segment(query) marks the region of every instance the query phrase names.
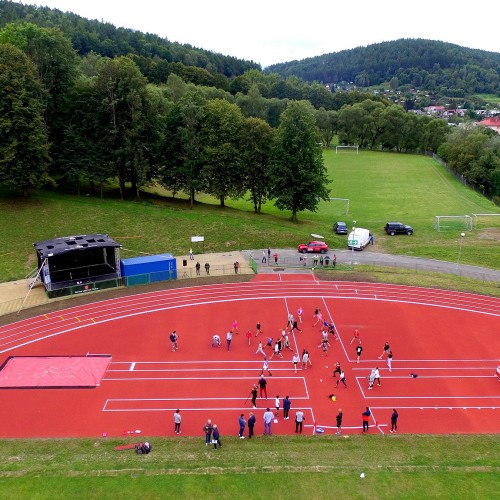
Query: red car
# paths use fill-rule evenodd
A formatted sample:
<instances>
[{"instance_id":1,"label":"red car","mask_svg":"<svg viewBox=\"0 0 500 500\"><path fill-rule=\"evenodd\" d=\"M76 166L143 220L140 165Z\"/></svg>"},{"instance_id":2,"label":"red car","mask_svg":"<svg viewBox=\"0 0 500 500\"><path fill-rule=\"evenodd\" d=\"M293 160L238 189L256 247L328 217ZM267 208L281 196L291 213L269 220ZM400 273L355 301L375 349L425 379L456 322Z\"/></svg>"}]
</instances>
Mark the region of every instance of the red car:
<instances>
[{"instance_id":1,"label":"red car","mask_svg":"<svg viewBox=\"0 0 500 500\"><path fill-rule=\"evenodd\" d=\"M328 251L328 247L326 243L321 241L312 241L306 244L300 244L298 247L298 251L301 253L319 253L324 254Z\"/></svg>"}]
</instances>

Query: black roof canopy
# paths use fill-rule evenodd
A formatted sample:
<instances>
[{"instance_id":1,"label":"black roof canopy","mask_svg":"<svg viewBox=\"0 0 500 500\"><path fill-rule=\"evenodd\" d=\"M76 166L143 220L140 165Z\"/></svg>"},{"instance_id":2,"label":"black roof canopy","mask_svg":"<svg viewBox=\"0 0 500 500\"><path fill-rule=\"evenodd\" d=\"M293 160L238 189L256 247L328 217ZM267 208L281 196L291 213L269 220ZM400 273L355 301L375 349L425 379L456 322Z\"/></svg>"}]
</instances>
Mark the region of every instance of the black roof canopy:
<instances>
[{"instance_id":1,"label":"black roof canopy","mask_svg":"<svg viewBox=\"0 0 500 500\"><path fill-rule=\"evenodd\" d=\"M87 235L61 237L35 243L33 245L40 258L46 258L72 251L85 250L96 248L120 248L121 246L106 234L91 234Z\"/></svg>"}]
</instances>

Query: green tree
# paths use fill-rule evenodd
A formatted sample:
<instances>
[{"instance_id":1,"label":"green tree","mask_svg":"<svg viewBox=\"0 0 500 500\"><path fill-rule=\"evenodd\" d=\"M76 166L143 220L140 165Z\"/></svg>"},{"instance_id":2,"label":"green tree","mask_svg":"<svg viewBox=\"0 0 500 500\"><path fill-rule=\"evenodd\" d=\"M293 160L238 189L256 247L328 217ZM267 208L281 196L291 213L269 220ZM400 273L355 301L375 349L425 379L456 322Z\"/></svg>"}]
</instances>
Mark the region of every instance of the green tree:
<instances>
[{"instance_id":1,"label":"green tree","mask_svg":"<svg viewBox=\"0 0 500 500\"><path fill-rule=\"evenodd\" d=\"M21 188L24 196L28 196L28 189L39 185L48 180L47 168L49 163L48 142L42 116L44 110L42 97L44 92L43 88L37 77L35 66L21 50L9 44L0 44L0 183Z\"/></svg>"},{"instance_id":2,"label":"green tree","mask_svg":"<svg viewBox=\"0 0 500 500\"><path fill-rule=\"evenodd\" d=\"M338 126L338 112L331 110L327 111L322 107L316 111L316 122L321 135L322 144L326 147L330 147L333 138L337 132Z\"/></svg>"},{"instance_id":3,"label":"green tree","mask_svg":"<svg viewBox=\"0 0 500 500\"><path fill-rule=\"evenodd\" d=\"M304 210L316 211L320 199L326 200L329 194L328 186L329 182L323 162L322 151L319 132L316 126L315 114L314 109L310 103L303 101L293 101L283 113L278 130L274 158L270 168L271 191L272 195L275 199L275 205L281 210L290 210L292 214L292 221L297 223L297 212Z\"/></svg>"},{"instance_id":4,"label":"green tree","mask_svg":"<svg viewBox=\"0 0 500 500\"><path fill-rule=\"evenodd\" d=\"M207 102L205 120L202 130L202 159L203 169L202 173L205 183L206 192L218 198L221 207L225 207L225 199L229 197L238 198L244 193L245 179L241 167L241 135L243 120L243 116L238 106L221 99L217 99Z\"/></svg>"},{"instance_id":5,"label":"green tree","mask_svg":"<svg viewBox=\"0 0 500 500\"><path fill-rule=\"evenodd\" d=\"M254 209L255 213L261 213L262 204L267 200L269 193L269 170L273 152L275 131L263 120L256 118L249 118L244 121L241 136L241 141L242 161L246 187L250 193L251 200L254 205Z\"/></svg>"}]
</instances>

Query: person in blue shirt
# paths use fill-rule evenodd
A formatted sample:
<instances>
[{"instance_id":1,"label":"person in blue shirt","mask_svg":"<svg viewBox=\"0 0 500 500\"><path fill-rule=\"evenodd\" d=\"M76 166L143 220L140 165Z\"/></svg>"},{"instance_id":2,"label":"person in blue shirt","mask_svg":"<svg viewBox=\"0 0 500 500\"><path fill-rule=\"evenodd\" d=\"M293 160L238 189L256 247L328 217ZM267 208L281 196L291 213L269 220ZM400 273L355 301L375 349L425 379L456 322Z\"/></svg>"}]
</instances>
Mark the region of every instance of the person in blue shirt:
<instances>
[{"instance_id":1,"label":"person in blue shirt","mask_svg":"<svg viewBox=\"0 0 500 500\"><path fill-rule=\"evenodd\" d=\"M289 418L289 411L291 407L291 400L290 402L289 397L288 395L284 398L283 403L283 412L284 420L288 420Z\"/></svg>"},{"instance_id":2,"label":"person in blue shirt","mask_svg":"<svg viewBox=\"0 0 500 500\"><path fill-rule=\"evenodd\" d=\"M248 426L248 433L249 431L248 437L251 438L254 436L254 427L256 422L256 418L254 414L251 412L249 413Z\"/></svg>"},{"instance_id":3,"label":"person in blue shirt","mask_svg":"<svg viewBox=\"0 0 500 500\"><path fill-rule=\"evenodd\" d=\"M239 437L240 439L244 439L244 435L243 435L246 424L246 420L244 418L244 414L241 414L238 420L239 424Z\"/></svg>"}]
</instances>

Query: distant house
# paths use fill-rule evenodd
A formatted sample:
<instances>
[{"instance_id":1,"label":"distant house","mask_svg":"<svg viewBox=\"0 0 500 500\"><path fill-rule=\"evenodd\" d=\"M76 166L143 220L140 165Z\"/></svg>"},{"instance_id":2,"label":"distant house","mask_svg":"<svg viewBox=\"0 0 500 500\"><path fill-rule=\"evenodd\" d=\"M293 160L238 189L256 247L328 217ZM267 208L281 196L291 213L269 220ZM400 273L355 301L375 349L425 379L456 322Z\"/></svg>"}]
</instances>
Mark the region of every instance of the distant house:
<instances>
[{"instance_id":1,"label":"distant house","mask_svg":"<svg viewBox=\"0 0 500 500\"><path fill-rule=\"evenodd\" d=\"M490 117L492 118L487 118L478 122L477 121L477 125L485 126L495 131L499 134L500 134L500 117Z\"/></svg>"},{"instance_id":2,"label":"distant house","mask_svg":"<svg viewBox=\"0 0 500 500\"><path fill-rule=\"evenodd\" d=\"M441 114L445 111L445 107L443 106L429 106L423 109L428 114Z\"/></svg>"}]
</instances>

